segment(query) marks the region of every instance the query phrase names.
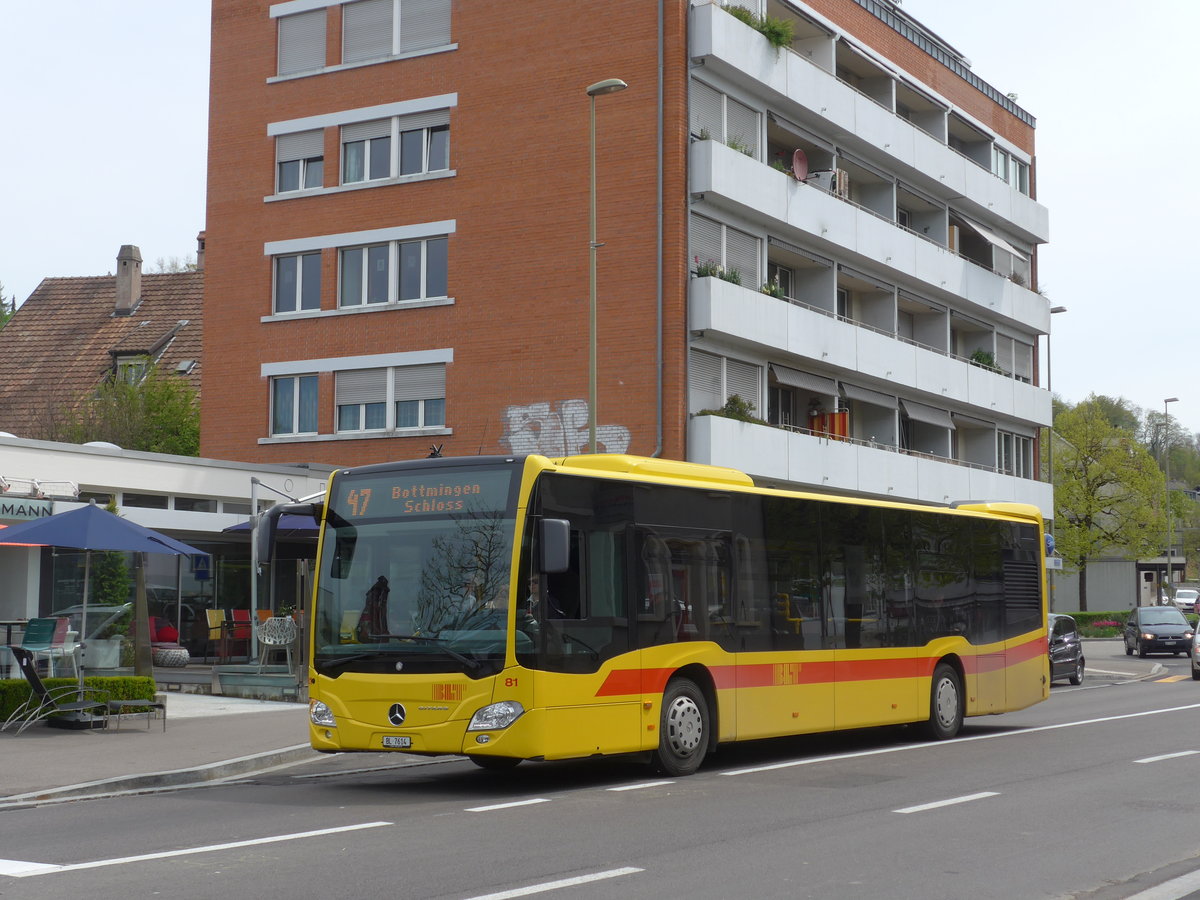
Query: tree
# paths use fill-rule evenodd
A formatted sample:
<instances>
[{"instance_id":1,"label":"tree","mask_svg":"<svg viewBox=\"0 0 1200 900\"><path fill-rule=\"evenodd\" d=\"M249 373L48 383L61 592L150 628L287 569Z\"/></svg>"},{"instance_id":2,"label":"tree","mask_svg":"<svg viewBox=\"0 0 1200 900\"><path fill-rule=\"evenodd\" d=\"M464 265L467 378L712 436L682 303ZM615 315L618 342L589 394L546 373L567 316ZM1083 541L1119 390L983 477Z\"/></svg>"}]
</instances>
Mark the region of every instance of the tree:
<instances>
[{"instance_id":1,"label":"tree","mask_svg":"<svg viewBox=\"0 0 1200 900\"><path fill-rule=\"evenodd\" d=\"M198 270L198 266L194 257L190 255L183 259L173 256L168 258L158 257L153 265L146 269L146 274L168 274L188 272L194 272Z\"/></svg>"},{"instance_id":2,"label":"tree","mask_svg":"<svg viewBox=\"0 0 1200 900\"><path fill-rule=\"evenodd\" d=\"M10 297L6 298L4 294L4 286L0 282L0 330L10 320L15 312L15 297Z\"/></svg>"},{"instance_id":3,"label":"tree","mask_svg":"<svg viewBox=\"0 0 1200 900\"><path fill-rule=\"evenodd\" d=\"M135 383L114 379L107 380L74 410L67 414L52 439L78 443L93 441L107 441L127 449L190 456L199 454L199 412L196 391L184 380L160 373L156 366L150 365L143 378Z\"/></svg>"},{"instance_id":4,"label":"tree","mask_svg":"<svg viewBox=\"0 0 1200 900\"><path fill-rule=\"evenodd\" d=\"M1093 396L1057 417L1051 439L1055 441L1056 545L1066 565L1079 571L1080 610L1087 611L1086 566L1090 560L1115 553L1134 558L1153 554L1161 547L1165 526L1162 504L1165 481L1153 458L1129 430L1114 426L1108 418L1110 408Z\"/></svg>"}]
</instances>

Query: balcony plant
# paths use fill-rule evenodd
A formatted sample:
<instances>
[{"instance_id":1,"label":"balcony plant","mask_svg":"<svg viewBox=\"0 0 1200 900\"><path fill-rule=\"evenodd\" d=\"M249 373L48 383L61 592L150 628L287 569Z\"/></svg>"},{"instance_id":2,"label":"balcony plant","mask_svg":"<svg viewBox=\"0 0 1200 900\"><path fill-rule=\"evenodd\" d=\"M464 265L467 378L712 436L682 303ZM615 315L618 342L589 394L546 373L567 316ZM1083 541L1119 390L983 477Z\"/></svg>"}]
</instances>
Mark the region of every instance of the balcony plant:
<instances>
[{"instance_id":1,"label":"balcony plant","mask_svg":"<svg viewBox=\"0 0 1200 900\"><path fill-rule=\"evenodd\" d=\"M729 6L724 8L728 13L761 33L777 51L781 48L790 45L794 36L793 22L770 16L759 16L749 9L742 6Z\"/></svg>"},{"instance_id":2,"label":"balcony plant","mask_svg":"<svg viewBox=\"0 0 1200 900\"><path fill-rule=\"evenodd\" d=\"M999 374L1001 371L996 364L995 357L991 351L981 349L977 349L971 355L970 362L980 367Z\"/></svg>"},{"instance_id":3,"label":"balcony plant","mask_svg":"<svg viewBox=\"0 0 1200 900\"><path fill-rule=\"evenodd\" d=\"M755 408L754 403L741 397L737 394L733 394L728 397L723 406L717 409L701 409L696 415L707 415L718 416L755 424L768 424L765 420L753 415Z\"/></svg>"},{"instance_id":4,"label":"balcony plant","mask_svg":"<svg viewBox=\"0 0 1200 900\"><path fill-rule=\"evenodd\" d=\"M698 255L694 259L696 266L692 273L699 277L716 277L736 285L741 285L741 273L736 269L726 267L711 259L701 264Z\"/></svg>"}]
</instances>

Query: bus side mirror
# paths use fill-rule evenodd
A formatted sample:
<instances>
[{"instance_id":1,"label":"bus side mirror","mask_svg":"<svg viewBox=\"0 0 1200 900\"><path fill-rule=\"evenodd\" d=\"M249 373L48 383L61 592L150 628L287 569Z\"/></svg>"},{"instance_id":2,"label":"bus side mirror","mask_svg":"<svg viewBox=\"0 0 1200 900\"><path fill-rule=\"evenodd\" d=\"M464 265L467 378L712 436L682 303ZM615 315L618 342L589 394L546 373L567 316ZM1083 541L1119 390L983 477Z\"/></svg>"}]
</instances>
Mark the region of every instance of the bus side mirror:
<instances>
[{"instance_id":1,"label":"bus side mirror","mask_svg":"<svg viewBox=\"0 0 1200 900\"><path fill-rule=\"evenodd\" d=\"M540 523L538 545L540 549L539 570L547 575L567 572L570 566L570 524L568 520L558 519L542 519Z\"/></svg>"},{"instance_id":2,"label":"bus side mirror","mask_svg":"<svg viewBox=\"0 0 1200 900\"><path fill-rule=\"evenodd\" d=\"M255 544L256 560L259 565L270 564L272 556L274 541L280 516L284 514L309 516L319 525L324 505L318 501L313 503L276 504L251 519L253 530L253 539Z\"/></svg>"}]
</instances>

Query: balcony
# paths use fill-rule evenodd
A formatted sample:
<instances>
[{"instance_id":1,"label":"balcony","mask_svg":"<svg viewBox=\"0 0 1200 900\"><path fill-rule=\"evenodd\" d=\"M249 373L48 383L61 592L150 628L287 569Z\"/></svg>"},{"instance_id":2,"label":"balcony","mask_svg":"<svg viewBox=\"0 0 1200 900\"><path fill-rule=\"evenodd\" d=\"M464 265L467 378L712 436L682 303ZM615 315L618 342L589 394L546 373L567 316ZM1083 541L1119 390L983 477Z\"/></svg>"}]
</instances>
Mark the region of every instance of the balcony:
<instances>
[{"instance_id":1,"label":"balcony","mask_svg":"<svg viewBox=\"0 0 1200 900\"><path fill-rule=\"evenodd\" d=\"M942 246L823 189L802 182L713 140L693 142L690 152L690 190L700 212L702 204L730 211L758 224L766 232L853 265L861 266L900 284L917 285L933 299L940 298L962 309L974 304L980 311L1046 334L1049 328L1049 305L1043 296Z\"/></svg>"},{"instance_id":2,"label":"balcony","mask_svg":"<svg viewBox=\"0 0 1200 900\"><path fill-rule=\"evenodd\" d=\"M845 83L807 57L787 49L776 51L763 36L713 4L695 7L692 11L690 58L757 97L764 106L823 135L835 135L847 146L942 201L960 197L965 212L986 218L997 217L1009 223L1028 243L1043 243L1049 239L1047 208L1016 190L981 165L867 95Z\"/></svg>"},{"instance_id":3,"label":"balcony","mask_svg":"<svg viewBox=\"0 0 1200 900\"><path fill-rule=\"evenodd\" d=\"M1051 484L1003 474L994 469L905 453L899 450L796 432L714 416L695 416L689 422L688 461L731 467L747 473L760 485L798 485L825 492L863 494L883 498L939 504L965 500L1022 502L1037 505L1045 518L1051 515L1053 492Z\"/></svg>"},{"instance_id":4,"label":"balcony","mask_svg":"<svg viewBox=\"0 0 1200 900\"><path fill-rule=\"evenodd\" d=\"M975 408L977 415L1007 417L1038 426L1050 425L1051 399L1046 390L942 352L909 342L866 326L844 320L828 312L780 299L712 277L691 279L689 291L689 329L719 339L731 339L741 345L752 345L765 359L805 369L802 360L813 360L822 373L862 373L880 385L895 385L903 395L940 407Z\"/></svg>"}]
</instances>

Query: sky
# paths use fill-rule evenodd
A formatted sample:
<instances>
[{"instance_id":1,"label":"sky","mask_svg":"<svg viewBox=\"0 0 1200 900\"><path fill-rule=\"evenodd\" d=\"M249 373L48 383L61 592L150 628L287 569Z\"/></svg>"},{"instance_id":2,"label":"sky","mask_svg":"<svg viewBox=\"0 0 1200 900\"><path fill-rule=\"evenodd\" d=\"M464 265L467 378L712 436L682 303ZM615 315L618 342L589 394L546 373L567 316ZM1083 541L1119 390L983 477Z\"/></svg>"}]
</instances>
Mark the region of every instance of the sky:
<instances>
[{"instance_id":1,"label":"sky","mask_svg":"<svg viewBox=\"0 0 1200 900\"><path fill-rule=\"evenodd\" d=\"M1200 31L1200 4L1192 0L1140 0L1135 11L1117 0L1009 0L1001 5L924 0L903 0L902 8L965 55L976 73L1036 117L1037 199L1049 209L1050 242L1039 250L1040 286L1052 304L1069 310L1052 318L1050 388L1068 402L1077 403L1092 393L1124 398L1136 407L1161 413L1164 398L1177 397L1169 413L1187 432L1200 433L1200 379L1188 377L1200 358L1187 337L1200 321L1185 268L1195 259L1200 187L1187 162L1200 142L1200 117L1195 112L1194 35ZM205 211L208 67L210 3L205 0L66 0L62 3L5 4L0 40L0 119L6 126L0 142L0 170L9 174L0 193L0 279L4 296L23 301L44 277L111 273L121 244L139 245L147 272L160 260L193 258Z\"/></svg>"}]
</instances>

